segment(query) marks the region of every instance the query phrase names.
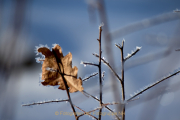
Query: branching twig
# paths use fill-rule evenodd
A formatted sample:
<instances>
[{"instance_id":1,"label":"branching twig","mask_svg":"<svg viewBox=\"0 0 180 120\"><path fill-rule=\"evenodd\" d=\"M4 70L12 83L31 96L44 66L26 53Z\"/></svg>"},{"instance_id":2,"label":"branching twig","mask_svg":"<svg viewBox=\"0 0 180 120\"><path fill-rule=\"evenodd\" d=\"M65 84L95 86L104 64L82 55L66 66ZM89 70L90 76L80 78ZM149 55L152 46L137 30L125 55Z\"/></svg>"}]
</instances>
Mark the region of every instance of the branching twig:
<instances>
[{"instance_id":1,"label":"branching twig","mask_svg":"<svg viewBox=\"0 0 180 120\"><path fill-rule=\"evenodd\" d=\"M98 63L99 71L99 80L100 94L100 107L102 107L102 83L101 70L101 57L102 53L101 48L101 38L102 26L104 25L100 25L99 30L99 39L97 39L99 42L99 65ZM101 115L102 109L100 109L99 112L99 120L101 120Z\"/></svg>"},{"instance_id":2,"label":"branching twig","mask_svg":"<svg viewBox=\"0 0 180 120\"><path fill-rule=\"evenodd\" d=\"M117 74L111 66L105 59L101 58L101 59L110 69L118 79L120 81L122 81L118 74ZM99 55L95 54L92 54L95 56L99 58Z\"/></svg>"},{"instance_id":3,"label":"branching twig","mask_svg":"<svg viewBox=\"0 0 180 120\"><path fill-rule=\"evenodd\" d=\"M114 114L118 120L120 120L120 119L114 112L114 111L109 108L110 107L105 106L105 108ZM99 99L90 94L85 91L82 91L85 93L90 96L94 99L98 101L101 101ZM103 102L102 103L103 105Z\"/></svg>"},{"instance_id":4,"label":"branching twig","mask_svg":"<svg viewBox=\"0 0 180 120\"><path fill-rule=\"evenodd\" d=\"M124 80L124 64L125 62L123 48L124 50L124 39L122 42L122 47L119 43L119 45L116 44L116 48L117 47L120 49L121 53L121 64L122 70L121 68L122 76L121 86L122 88L122 98L124 103L125 99L125 93ZM123 120L125 120L125 106L123 106L122 119Z\"/></svg>"},{"instance_id":5,"label":"branching twig","mask_svg":"<svg viewBox=\"0 0 180 120\"><path fill-rule=\"evenodd\" d=\"M133 96L127 100L126 101L128 102L132 100L132 99L146 91L151 88L158 84L171 77L179 73L180 73L180 70L176 72L175 73L168 76L164 78L159 81L158 81L144 89L137 93Z\"/></svg>"},{"instance_id":6,"label":"branching twig","mask_svg":"<svg viewBox=\"0 0 180 120\"><path fill-rule=\"evenodd\" d=\"M49 103L57 102L61 102L70 101L67 99L65 100L53 100L41 102L37 102L29 104L24 104L21 106L28 106L35 105L39 105Z\"/></svg>"},{"instance_id":7,"label":"branching twig","mask_svg":"<svg viewBox=\"0 0 180 120\"><path fill-rule=\"evenodd\" d=\"M86 80L91 78L92 77L96 76L98 73L95 73L91 75L90 76L83 79L82 81L86 81Z\"/></svg>"}]
</instances>

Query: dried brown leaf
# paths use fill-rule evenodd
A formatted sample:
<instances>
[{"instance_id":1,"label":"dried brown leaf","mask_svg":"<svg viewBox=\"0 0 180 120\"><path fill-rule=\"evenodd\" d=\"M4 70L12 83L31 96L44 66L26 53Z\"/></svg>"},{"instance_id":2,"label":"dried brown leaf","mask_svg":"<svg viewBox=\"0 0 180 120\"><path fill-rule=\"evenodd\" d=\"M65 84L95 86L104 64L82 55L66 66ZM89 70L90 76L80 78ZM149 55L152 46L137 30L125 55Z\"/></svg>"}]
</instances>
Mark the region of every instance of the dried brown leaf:
<instances>
[{"instance_id":1,"label":"dried brown leaf","mask_svg":"<svg viewBox=\"0 0 180 120\"><path fill-rule=\"evenodd\" d=\"M41 83L45 86L48 85L52 86L59 85L59 89L64 90L65 90L65 87L62 76L63 75L66 81L69 88L69 92L74 93L72 92L83 91L82 82L81 78L77 79L78 68L75 65L72 69L72 55L73 54L69 53L65 56L63 56L62 50L60 46L58 45L57 45L53 48L52 48L53 50L51 51L47 48L46 47L42 47L38 49L38 52L42 53L45 57L45 60L43 61L42 68L42 80L45 80ZM60 65L58 67L58 63ZM60 69L59 71L59 67L60 66ZM50 69L50 70L48 69L49 67ZM57 56L57 60L56 58ZM53 51L55 52L52 52Z\"/></svg>"}]
</instances>

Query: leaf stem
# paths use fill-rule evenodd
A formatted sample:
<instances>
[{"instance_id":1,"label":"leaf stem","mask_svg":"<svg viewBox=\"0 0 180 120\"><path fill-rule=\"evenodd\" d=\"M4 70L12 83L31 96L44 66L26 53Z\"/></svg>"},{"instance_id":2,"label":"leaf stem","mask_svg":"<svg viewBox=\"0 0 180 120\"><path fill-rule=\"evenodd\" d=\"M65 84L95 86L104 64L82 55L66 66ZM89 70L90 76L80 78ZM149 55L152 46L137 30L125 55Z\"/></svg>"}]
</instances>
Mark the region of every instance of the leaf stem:
<instances>
[{"instance_id":1,"label":"leaf stem","mask_svg":"<svg viewBox=\"0 0 180 120\"><path fill-rule=\"evenodd\" d=\"M52 49L52 51L56 59L57 64L59 69L59 73L61 74L63 81L63 82L65 86L66 91L68 98L70 104L74 114L76 120L78 120L78 118L74 107L70 96L68 86L66 81L64 77L64 73L61 72L61 69L58 63L60 63L63 67L63 65L60 59L58 59L58 58L55 51ZM63 70L63 72L64 72L64 71Z\"/></svg>"}]
</instances>

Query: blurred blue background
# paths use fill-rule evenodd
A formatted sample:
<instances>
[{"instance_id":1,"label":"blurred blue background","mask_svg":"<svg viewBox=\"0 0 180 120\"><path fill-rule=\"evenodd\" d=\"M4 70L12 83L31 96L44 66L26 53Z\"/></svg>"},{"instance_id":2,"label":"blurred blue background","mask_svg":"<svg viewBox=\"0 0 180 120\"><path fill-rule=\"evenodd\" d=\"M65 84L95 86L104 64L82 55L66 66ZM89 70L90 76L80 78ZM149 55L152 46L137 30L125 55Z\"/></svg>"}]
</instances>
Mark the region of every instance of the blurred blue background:
<instances>
[{"instance_id":1,"label":"blurred blue background","mask_svg":"<svg viewBox=\"0 0 180 120\"><path fill-rule=\"evenodd\" d=\"M66 92L53 87L45 87L40 84L41 64L35 62L36 55L34 51L36 46L40 44L49 46L51 48L54 43L58 44L62 47L64 56L70 52L73 54L73 66L78 66L78 76L84 78L99 70L93 66L88 66L84 67L80 62L83 61L98 63L98 59L91 54L98 53L98 43L96 39L99 37L99 24L104 23L102 35L102 47L103 55L110 63L120 76L121 74L121 57L119 49L115 47L115 43L121 43L124 37L125 41L124 54L125 56L133 50L135 50L136 46L142 47L139 52L125 63L125 88L126 98L130 98L129 94L132 94L141 88L171 73L180 66L180 52L174 50L180 49L180 12L173 12L180 9L180 1L178 0L95 0L28 0L0 0L0 92L0 120L31 120L68 119L73 120L75 116L59 115L55 115L56 111L72 112L69 103L51 103L42 105L38 105L30 107L21 107L22 104L30 103L47 100L63 99L67 98ZM170 120L179 120L180 102L180 93L179 89L180 83L178 75L170 79L142 94L139 99L126 105L126 120ZM111 73L107 67L103 64L102 68L105 73L105 79L103 83L103 102L119 102L121 95L119 81L111 77ZM89 111L99 106L99 103L91 98L88 98L81 93L71 93L73 103L86 111ZM98 77L96 76L83 83L83 86L86 91L98 97ZM114 116L106 116L101 118L104 120L114 119ZM84 116L79 119L93 119L90 117ZM115 105L109 107L116 110ZM102 112L109 112L105 108Z\"/></svg>"}]
</instances>

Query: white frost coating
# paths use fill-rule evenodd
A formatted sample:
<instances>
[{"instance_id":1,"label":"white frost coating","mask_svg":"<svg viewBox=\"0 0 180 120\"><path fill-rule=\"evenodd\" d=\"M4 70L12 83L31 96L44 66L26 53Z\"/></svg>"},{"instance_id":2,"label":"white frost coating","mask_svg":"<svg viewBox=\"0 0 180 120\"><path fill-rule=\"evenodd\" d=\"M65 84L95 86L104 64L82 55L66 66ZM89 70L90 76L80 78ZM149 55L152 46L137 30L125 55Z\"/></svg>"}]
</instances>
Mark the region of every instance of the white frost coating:
<instances>
[{"instance_id":1,"label":"white frost coating","mask_svg":"<svg viewBox=\"0 0 180 120\"><path fill-rule=\"evenodd\" d=\"M136 49L139 50L143 47L140 47L136 46Z\"/></svg>"},{"instance_id":2,"label":"white frost coating","mask_svg":"<svg viewBox=\"0 0 180 120\"><path fill-rule=\"evenodd\" d=\"M86 64L84 64L84 67L86 67Z\"/></svg>"},{"instance_id":3,"label":"white frost coating","mask_svg":"<svg viewBox=\"0 0 180 120\"><path fill-rule=\"evenodd\" d=\"M45 45L39 44L39 46L35 46L35 51L36 55L40 55L41 54L43 56L42 54L38 52L38 49L44 47L48 48L49 49L50 49L47 44Z\"/></svg>"},{"instance_id":4,"label":"white frost coating","mask_svg":"<svg viewBox=\"0 0 180 120\"><path fill-rule=\"evenodd\" d=\"M104 23L102 22L99 27L100 30L100 27L104 26Z\"/></svg>"},{"instance_id":5,"label":"white frost coating","mask_svg":"<svg viewBox=\"0 0 180 120\"><path fill-rule=\"evenodd\" d=\"M125 39L123 37L123 42L125 42Z\"/></svg>"},{"instance_id":6,"label":"white frost coating","mask_svg":"<svg viewBox=\"0 0 180 120\"><path fill-rule=\"evenodd\" d=\"M80 64L84 64L83 60L82 62L81 60Z\"/></svg>"},{"instance_id":7,"label":"white frost coating","mask_svg":"<svg viewBox=\"0 0 180 120\"><path fill-rule=\"evenodd\" d=\"M39 46L35 46L35 51L33 51L37 54L35 55L39 55L38 48L39 50Z\"/></svg>"},{"instance_id":8,"label":"white frost coating","mask_svg":"<svg viewBox=\"0 0 180 120\"><path fill-rule=\"evenodd\" d=\"M49 48L47 44L43 46L47 48L50 49L50 46Z\"/></svg>"},{"instance_id":9,"label":"white frost coating","mask_svg":"<svg viewBox=\"0 0 180 120\"><path fill-rule=\"evenodd\" d=\"M60 45L55 43L53 45L52 43L52 47L53 49L56 45ZM62 51L62 48L61 49Z\"/></svg>"},{"instance_id":10,"label":"white frost coating","mask_svg":"<svg viewBox=\"0 0 180 120\"><path fill-rule=\"evenodd\" d=\"M132 55L128 53L126 57L124 58L127 58L131 56Z\"/></svg>"},{"instance_id":11,"label":"white frost coating","mask_svg":"<svg viewBox=\"0 0 180 120\"><path fill-rule=\"evenodd\" d=\"M38 60L42 59L40 57L36 57L35 59L37 63L40 63L40 61Z\"/></svg>"},{"instance_id":12,"label":"white frost coating","mask_svg":"<svg viewBox=\"0 0 180 120\"><path fill-rule=\"evenodd\" d=\"M52 72L55 72L58 71L52 68L48 67L45 69Z\"/></svg>"},{"instance_id":13,"label":"white frost coating","mask_svg":"<svg viewBox=\"0 0 180 120\"><path fill-rule=\"evenodd\" d=\"M115 104L117 102L113 101L112 104Z\"/></svg>"}]
</instances>

